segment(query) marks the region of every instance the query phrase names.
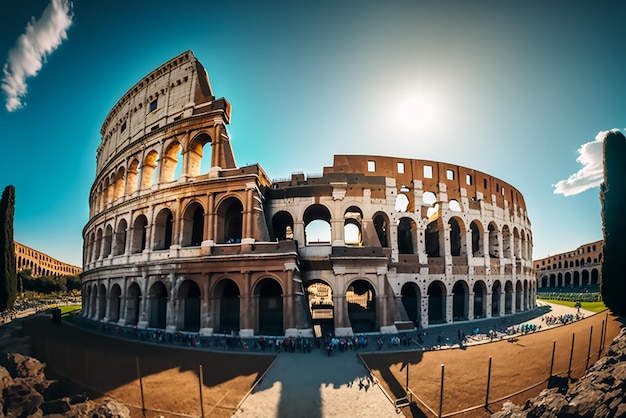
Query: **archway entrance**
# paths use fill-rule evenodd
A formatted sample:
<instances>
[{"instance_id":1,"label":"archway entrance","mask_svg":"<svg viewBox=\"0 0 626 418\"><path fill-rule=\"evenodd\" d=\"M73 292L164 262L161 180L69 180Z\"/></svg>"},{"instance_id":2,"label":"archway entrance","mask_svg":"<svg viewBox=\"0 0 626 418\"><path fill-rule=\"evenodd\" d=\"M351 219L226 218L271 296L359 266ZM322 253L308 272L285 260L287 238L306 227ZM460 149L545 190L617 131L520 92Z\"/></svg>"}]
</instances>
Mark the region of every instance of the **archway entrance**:
<instances>
[{"instance_id":1,"label":"archway entrance","mask_svg":"<svg viewBox=\"0 0 626 418\"><path fill-rule=\"evenodd\" d=\"M149 317L149 328L157 328L164 329L166 328L167 308L167 291L164 284L161 282L156 282L151 287L149 291L150 310Z\"/></svg>"},{"instance_id":2,"label":"archway entrance","mask_svg":"<svg viewBox=\"0 0 626 418\"><path fill-rule=\"evenodd\" d=\"M376 317L375 294L373 286L365 280L356 280L351 283L346 292L346 299L348 310L348 314L353 331L357 333L368 332L373 332L377 330L376 325Z\"/></svg>"},{"instance_id":3,"label":"archway entrance","mask_svg":"<svg viewBox=\"0 0 626 418\"><path fill-rule=\"evenodd\" d=\"M334 334L334 306L332 289L326 282L318 281L307 284L306 291L314 329L317 337Z\"/></svg>"},{"instance_id":4,"label":"archway entrance","mask_svg":"<svg viewBox=\"0 0 626 418\"><path fill-rule=\"evenodd\" d=\"M257 285L255 293L258 297L259 302L258 306L259 334L266 335L284 335L283 324L283 308L282 289L279 283L275 279L265 278Z\"/></svg>"},{"instance_id":5,"label":"archway entrance","mask_svg":"<svg viewBox=\"0 0 626 418\"><path fill-rule=\"evenodd\" d=\"M416 283L405 283L402 287L401 292L403 305L410 321L414 322L415 326L419 326L421 319L421 296L419 288Z\"/></svg>"},{"instance_id":6,"label":"archway entrance","mask_svg":"<svg viewBox=\"0 0 626 418\"><path fill-rule=\"evenodd\" d=\"M444 284L439 281L433 281L428 288L428 323L431 324L446 323L446 292Z\"/></svg>"},{"instance_id":7,"label":"archway entrance","mask_svg":"<svg viewBox=\"0 0 626 418\"><path fill-rule=\"evenodd\" d=\"M237 285L232 279L223 279L218 284L215 291L215 295L219 306L218 310L219 320L218 318L219 327L219 332L227 334L233 331L238 331L240 328L240 293Z\"/></svg>"},{"instance_id":8,"label":"archway entrance","mask_svg":"<svg viewBox=\"0 0 626 418\"><path fill-rule=\"evenodd\" d=\"M200 289L194 281L190 280L185 280L181 285L179 292L179 294L183 304L183 331L198 332L200 329L201 295Z\"/></svg>"}]
</instances>

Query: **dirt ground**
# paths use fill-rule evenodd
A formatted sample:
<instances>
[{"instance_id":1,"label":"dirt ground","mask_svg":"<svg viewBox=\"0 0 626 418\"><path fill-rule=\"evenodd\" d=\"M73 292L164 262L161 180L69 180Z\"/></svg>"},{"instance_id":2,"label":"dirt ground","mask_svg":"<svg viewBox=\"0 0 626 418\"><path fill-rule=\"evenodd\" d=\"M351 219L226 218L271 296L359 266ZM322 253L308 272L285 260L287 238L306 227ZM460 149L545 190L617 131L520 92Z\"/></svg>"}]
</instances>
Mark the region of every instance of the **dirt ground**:
<instances>
[{"instance_id":1,"label":"dirt ground","mask_svg":"<svg viewBox=\"0 0 626 418\"><path fill-rule=\"evenodd\" d=\"M70 377L75 383L73 393L85 391L94 399L110 396L126 404L134 417L142 417L142 393L147 417L169 417L192 416L230 417L256 381L271 365L276 356L203 351L190 348L176 348L121 340L79 329L66 324L54 325L48 316L26 318L20 334L31 336L31 354L48 364L46 371L48 378ZM575 340L570 376L577 379L584 373L592 325L593 329L589 365L598 359L602 321L607 320L606 347L614 339L622 325L617 318L601 313L571 324L520 337L514 342L502 341L456 349L431 351L393 352L362 354L363 359L391 397L397 399L404 396L408 369L409 387L421 401L414 399L411 407L402 408L406 416L432 416L438 412L442 364L444 364L444 383L443 413L448 414L477 405L484 405L490 356L492 361L489 410L482 408L457 416L482 417L498 410L506 399L519 404L536 395L547 386L553 346L556 340L553 374L567 377L573 334ZM203 371L202 410L200 404L200 365ZM541 384L514 397L510 394L537 384ZM140 386L138 371L142 377Z\"/></svg>"},{"instance_id":2,"label":"dirt ground","mask_svg":"<svg viewBox=\"0 0 626 418\"><path fill-rule=\"evenodd\" d=\"M407 407L402 411L408 416L435 416L439 411L442 365L444 370L444 392L442 410L444 415L485 404L490 356L492 361L489 399L490 403L488 410L483 407L457 416L472 417L483 417L500 410L503 403L508 400L519 405L539 393L548 386L554 341L556 343L553 370L553 374L567 378L573 341L574 346L571 364L571 378L580 378L584 373L590 346L590 366L597 360L600 344L602 322L607 320L605 347L617 336L622 325L618 318L602 313L571 324L519 337L516 342L502 341L470 346L460 349L419 352L401 352L378 354L363 354L362 358L392 398L398 399L404 397L408 374L409 387L421 401L413 399L414 403L411 408ZM538 384L541 384L516 396L509 395Z\"/></svg>"},{"instance_id":3,"label":"dirt ground","mask_svg":"<svg viewBox=\"0 0 626 418\"><path fill-rule=\"evenodd\" d=\"M48 378L70 377L75 383L73 390L82 392L86 388L89 395L95 399L109 395L130 407L132 417L142 417L142 400L137 363L140 371L146 417L206 416L215 417L231 417L238 403L252 387L255 381L271 364L274 359L273 355L222 353L183 348L176 348L126 341L89 332L64 324L54 325L49 318L41 316L25 320L21 333L31 335L31 355L47 363L46 374ZM202 402L203 412L200 405L200 365L203 372Z\"/></svg>"}]
</instances>

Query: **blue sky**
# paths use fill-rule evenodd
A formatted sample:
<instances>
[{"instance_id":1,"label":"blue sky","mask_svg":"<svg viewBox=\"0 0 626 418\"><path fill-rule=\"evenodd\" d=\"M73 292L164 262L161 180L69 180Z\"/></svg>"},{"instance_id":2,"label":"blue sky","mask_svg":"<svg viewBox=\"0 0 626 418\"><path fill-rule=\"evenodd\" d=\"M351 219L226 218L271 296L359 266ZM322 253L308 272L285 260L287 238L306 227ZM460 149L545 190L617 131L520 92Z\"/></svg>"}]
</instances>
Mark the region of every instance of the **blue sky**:
<instances>
[{"instance_id":1,"label":"blue sky","mask_svg":"<svg viewBox=\"0 0 626 418\"><path fill-rule=\"evenodd\" d=\"M95 156L104 117L121 96L152 69L189 49L206 67L215 95L227 98L234 107L229 129L238 165L260 163L272 178L288 177L292 172L321 173L336 154L369 154L438 160L475 168L513 184L524 195L532 224L535 259L573 249L580 245L602 238L599 195L602 131L626 128L624 58L626 3L615 1L401 1L289 2L131 1L3 0L0 4L0 60L3 67L0 115L0 188L12 183L16 188L15 240L76 266L82 263L82 229L88 219L88 196L95 173Z\"/></svg>"}]
</instances>

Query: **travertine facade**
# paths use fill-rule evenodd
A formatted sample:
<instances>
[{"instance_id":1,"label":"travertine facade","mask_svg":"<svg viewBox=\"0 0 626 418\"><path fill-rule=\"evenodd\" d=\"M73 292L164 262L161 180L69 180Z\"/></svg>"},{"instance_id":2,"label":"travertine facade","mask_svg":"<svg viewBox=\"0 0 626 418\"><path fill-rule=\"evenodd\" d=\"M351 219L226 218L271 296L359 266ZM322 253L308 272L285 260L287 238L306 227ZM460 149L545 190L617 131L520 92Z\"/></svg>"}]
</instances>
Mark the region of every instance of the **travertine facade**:
<instances>
[{"instance_id":1,"label":"travertine facade","mask_svg":"<svg viewBox=\"0 0 626 418\"><path fill-rule=\"evenodd\" d=\"M479 171L441 162L390 157L337 155L320 177L295 174L288 180L272 182L259 165L237 167L226 128L230 120L230 103L214 97L205 71L189 50L158 68L129 90L107 117L102 128L102 143L98 149L96 177L90 194L90 218L84 230L83 315L124 325L210 333L240 330L242 335L261 334L280 335L316 331L344 334L409 327L505 315L535 307L536 284L532 270L532 233L523 197L513 186Z\"/></svg>"},{"instance_id":2,"label":"travertine facade","mask_svg":"<svg viewBox=\"0 0 626 418\"><path fill-rule=\"evenodd\" d=\"M575 250L551 256L534 261L534 268L538 287L543 288L575 288L591 286L597 286L600 284L603 240L599 240L594 242L582 245Z\"/></svg>"},{"instance_id":3,"label":"travertine facade","mask_svg":"<svg viewBox=\"0 0 626 418\"><path fill-rule=\"evenodd\" d=\"M20 243L14 242L16 261L16 271L31 270L32 277L51 276L78 276L83 270L79 267L70 265L55 259L39 251L35 250Z\"/></svg>"}]
</instances>

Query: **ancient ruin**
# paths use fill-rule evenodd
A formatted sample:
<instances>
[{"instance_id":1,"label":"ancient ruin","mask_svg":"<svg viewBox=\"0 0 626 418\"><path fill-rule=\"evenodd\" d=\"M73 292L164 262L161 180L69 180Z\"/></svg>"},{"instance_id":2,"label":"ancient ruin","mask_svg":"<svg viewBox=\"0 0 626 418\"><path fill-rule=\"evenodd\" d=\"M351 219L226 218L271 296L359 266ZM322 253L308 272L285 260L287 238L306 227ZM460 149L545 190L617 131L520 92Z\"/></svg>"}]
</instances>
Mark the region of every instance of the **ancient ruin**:
<instances>
[{"instance_id":1,"label":"ancient ruin","mask_svg":"<svg viewBox=\"0 0 626 418\"><path fill-rule=\"evenodd\" d=\"M580 246L574 250L554 255L534 261L535 271L537 284L539 288L556 288L575 289L591 287L598 287L600 283L603 242L603 240L588 243Z\"/></svg>"},{"instance_id":2,"label":"ancient ruin","mask_svg":"<svg viewBox=\"0 0 626 418\"><path fill-rule=\"evenodd\" d=\"M226 126L230 123L231 105L225 98L215 98L205 69L189 50L151 72L128 91L111 110L101 128L102 141L97 151L96 174L89 198L90 218L84 229L83 313L88 318L130 326L211 334L237 332L241 335L308 335L332 332L342 335L365 332L384 332L512 314L535 307L536 281L533 274L531 225L522 194L508 183L477 170L443 162L378 156L336 155L332 165L324 168L321 176L294 174L288 179L273 182L259 165L237 166Z\"/></svg>"}]
</instances>

